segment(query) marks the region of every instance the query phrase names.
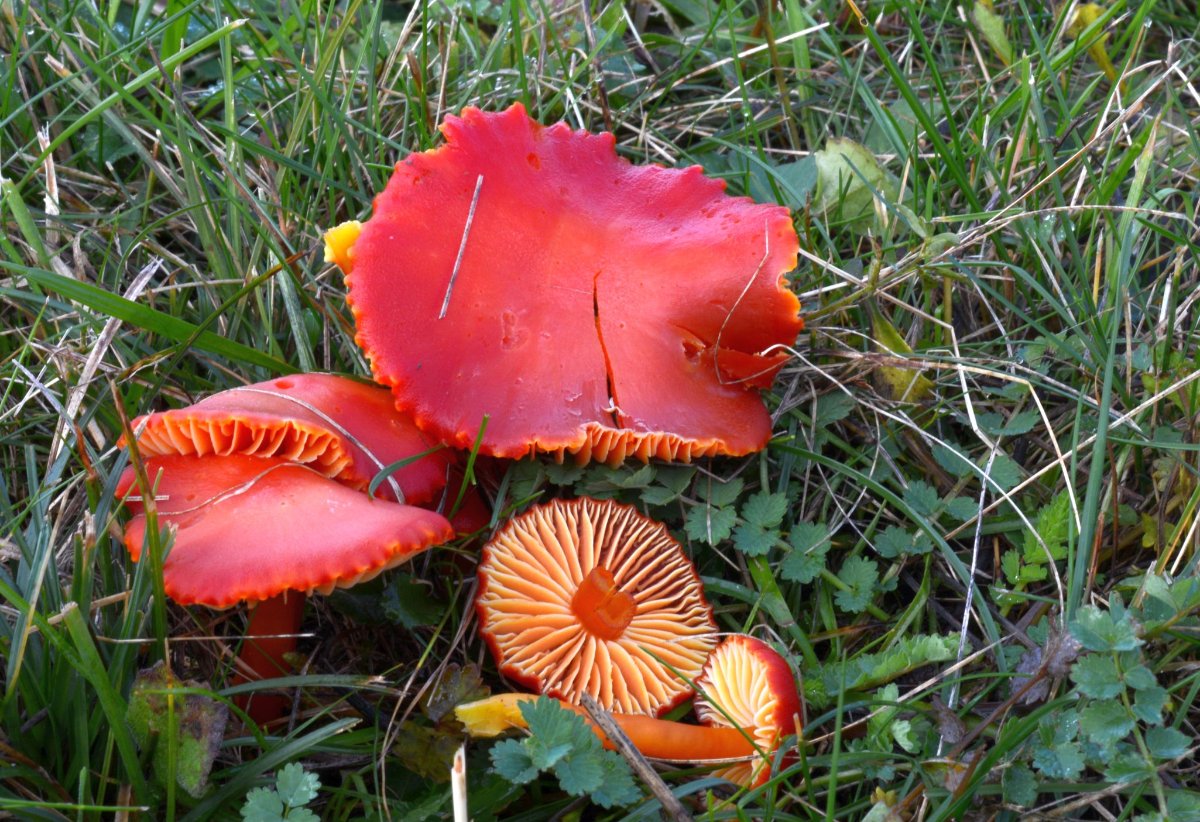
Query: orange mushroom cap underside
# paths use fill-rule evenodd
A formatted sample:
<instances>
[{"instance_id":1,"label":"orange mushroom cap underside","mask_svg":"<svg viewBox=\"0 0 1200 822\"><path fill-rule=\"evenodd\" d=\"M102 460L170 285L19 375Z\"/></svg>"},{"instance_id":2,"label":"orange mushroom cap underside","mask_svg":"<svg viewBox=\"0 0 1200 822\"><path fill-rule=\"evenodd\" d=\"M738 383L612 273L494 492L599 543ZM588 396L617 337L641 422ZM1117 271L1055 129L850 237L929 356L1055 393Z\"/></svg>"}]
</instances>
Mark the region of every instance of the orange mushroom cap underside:
<instances>
[{"instance_id":1,"label":"orange mushroom cap underside","mask_svg":"<svg viewBox=\"0 0 1200 822\"><path fill-rule=\"evenodd\" d=\"M504 674L539 692L577 703L584 692L592 695L607 709L622 713L659 714L692 695L692 689L672 668L689 680L697 676L716 643L716 626L694 567L662 525L643 517L631 506L582 498L536 506L507 523L484 548L478 574L480 587L477 603L481 633L490 645Z\"/></svg>"},{"instance_id":2,"label":"orange mushroom cap underside","mask_svg":"<svg viewBox=\"0 0 1200 822\"><path fill-rule=\"evenodd\" d=\"M312 373L289 376L219 392L187 407L138 417L133 424L143 458L173 454L205 456L243 455L279 458L308 465L320 473L361 490L381 468L428 451L435 445L408 417L396 411L388 390L336 375ZM392 475L406 502L420 504L432 500L445 485L450 452L436 451L401 467ZM395 498L389 484L384 482L378 492L384 497Z\"/></svg>"},{"instance_id":3,"label":"orange mushroom cap underside","mask_svg":"<svg viewBox=\"0 0 1200 822\"><path fill-rule=\"evenodd\" d=\"M746 762L738 763L715 770L715 775L743 785L756 785L766 781L770 774L769 764L781 738L800 730L802 706L794 674L784 659L764 642L749 636L734 635L725 639L712 654L696 684L702 694L695 701L696 714L705 724L724 727L735 726L747 730L763 753Z\"/></svg>"},{"instance_id":4,"label":"orange mushroom cap underside","mask_svg":"<svg viewBox=\"0 0 1200 822\"><path fill-rule=\"evenodd\" d=\"M706 178L699 170L636 166L617 156L613 135L571 131L564 123L542 128L518 105L496 114L469 108L441 126L447 142L436 150L411 155L399 165L366 224L341 226L329 234L327 256L345 269L357 336L378 381L391 386L399 408L412 413L418 425L456 447L470 448L487 416L482 452L516 458L535 450L616 464L627 457L681 460L718 454L744 454L763 448L770 435L770 418L756 390L770 384L802 326L797 299L782 278L795 265L798 245L787 209L724 194L724 182Z\"/></svg>"},{"instance_id":5,"label":"orange mushroom cap underside","mask_svg":"<svg viewBox=\"0 0 1200 822\"><path fill-rule=\"evenodd\" d=\"M174 540L162 567L166 593L180 604L203 604L222 609L244 601L257 602L287 591L329 593L333 588L354 585L454 537L449 521L435 512L384 500L376 500L300 465L279 460L247 456L204 457L172 455L147 459L146 471L155 489L159 522L174 528ZM134 560L140 559L147 521L143 512L132 518L125 528L124 541Z\"/></svg>"}]
</instances>

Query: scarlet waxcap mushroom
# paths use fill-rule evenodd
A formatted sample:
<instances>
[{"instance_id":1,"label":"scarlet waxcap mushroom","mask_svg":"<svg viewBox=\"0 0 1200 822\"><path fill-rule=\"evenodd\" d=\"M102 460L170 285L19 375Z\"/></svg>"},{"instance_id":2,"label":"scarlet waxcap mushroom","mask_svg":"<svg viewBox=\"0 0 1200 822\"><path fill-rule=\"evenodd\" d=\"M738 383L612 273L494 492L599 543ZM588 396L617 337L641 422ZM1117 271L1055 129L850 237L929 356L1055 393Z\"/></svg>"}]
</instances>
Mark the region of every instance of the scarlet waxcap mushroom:
<instances>
[{"instance_id":1,"label":"scarlet waxcap mushroom","mask_svg":"<svg viewBox=\"0 0 1200 822\"><path fill-rule=\"evenodd\" d=\"M286 591L329 593L334 587L354 585L399 564L430 547L451 540L455 535L447 519L434 512L384 500L373 500L302 465L275 459L242 456L206 457L171 455L146 459L146 471L155 485L159 521L175 527L174 542L162 568L166 594L181 604L202 604L218 608L268 599ZM146 522L144 512L130 519L123 538L135 562L141 554Z\"/></svg>"},{"instance_id":2,"label":"scarlet waxcap mushroom","mask_svg":"<svg viewBox=\"0 0 1200 822\"><path fill-rule=\"evenodd\" d=\"M424 453L436 445L405 416L396 410L387 389L331 374L310 373L288 376L222 391L185 408L146 415L133 420L143 458L173 454L204 456L240 455L278 458L308 465L318 472L358 489L364 489L382 467ZM405 502L420 504L430 501L444 487L451 456L440 450L409 463L392 474ZM387 482L379 487L380 495L395 498Z\"/></svg>"},{"instance_id":3,"label":"scarlet waxcap mushroom","mask_svg":"<svg viewBox=\"0 0 1200 822\"><path fill-rule=\"evenodd\" d=\"M700 692L695 701L695 710L701 721L713 727L739 727L752 736L758 751L754 758L716 770L715 775L746 786L759 785L769 779L772 757L783 737L800 732L802 725L802 703L794 674L785 660L767 644L751 636L733 635L726 638L711 655L696 684Z\"/></svg>"},{"instance_id":4,"label":"scarlet waxcap mushroom","mask_svg":"<svg viewBox=\"0 0 1200 822\"><path fill-rule=\"evenodd\" d=\"M696 677L716 643L716 627L693 565L663 525L642 516L635 508L608 500L578 499L535 506L509 521L484 548L478 572L479 590L476 606L482 633L505 675L537 691L577 703L583 693L589 693L607 709L621 713L658 715L694 693L687 681Z\"/></svg>"},{"instance_id":5,"label":"scarlet waxcap mushroom","mask_svg":"<svg viewBox=\"0 0 1200 822\"><path fill-rule=\"evenodd\" d=\"M571 131L564 123L543 128L518 104L496 114L469 108L442 124L445 145L401 161L365 224L342 224L327 235L326 257L343 267L360 344L378 381L392 388L398 408L412 414L418 426L457 448L470 448L487 416L479 450L499 457L520 457L534 450L615 464L627 458L683 460L719 454L742 455L765 447L772 424L756 388L769 386L802 326L798 301L782 277L796 265L798 242L787 209L726 195L724 182L705 177L698 167L682 169L634 165L616 155L614 135Z\"/></svg>"}]
</instances>

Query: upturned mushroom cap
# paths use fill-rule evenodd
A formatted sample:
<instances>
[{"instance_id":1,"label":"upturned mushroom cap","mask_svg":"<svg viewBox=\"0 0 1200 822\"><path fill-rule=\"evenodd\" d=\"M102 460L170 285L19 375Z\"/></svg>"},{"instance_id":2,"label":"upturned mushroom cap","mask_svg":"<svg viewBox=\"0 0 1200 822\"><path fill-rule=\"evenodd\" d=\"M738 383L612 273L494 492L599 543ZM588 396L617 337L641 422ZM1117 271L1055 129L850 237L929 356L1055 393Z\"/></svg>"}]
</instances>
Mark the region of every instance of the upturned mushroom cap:
<instances>
[{"instance_id":1,"label":"upturned mushroom cap","mask_svg":"<svg viewBox=\"0 0 1200 822\"><path fill-rule=\"evenodd\" d=\"M265 600L286 591L326 593L370 578L455 535L448 521L437 513L385 500L377 500L327 478L305 466L276 459L237 455L204 457L172 455L146 459L147 474L156 485L158 520L175 528L174 542L163 566L165 593L180 604L202 604L218 608ZM123 540L135 562L141 554L146 524L145 513L140 513L127 524ZM124 476L117 491L124 493L134 482Z\"/></svg>"},{"instance_id":2,"label":"upturned mushroom cap","mask_svg":"<svg viewBox=\"0 0 1200 822\"><path fill-rule=\"evenodd\" d=\"M278 458L307 465L319 472L361 491L381 468L429 450L436 444L421 432L408 417L396 411L388 390L336 375L313 373L288 376L222 391L185 408L150 414L134 419L133 430L141 429L137 444L143 457L170 455L223 456L240 455ZM430 501L445 486L450 453L438 451L411 462L392 474L406 502L419 504ZM381 496L396 498L387 482L378 487Z\"/></svg>"},{"instance_id":3,"label":"upturned mushroom cap","mask_svg":"<svg viewBox=\"0 0 1200 822\"><path fill-rule=\"evenodd\" d=\"M564 123L542 128L519 104L497 114L469 108L440 127L447 141L436 150L411 155L399 164L367 223L340 225L327 236L327 257L344 268L359 342L378 381L392 387L397 406L439 439L460 448L471 448L487 416L480 451L500 457L522 457L533 450L616 464L628 457L682 460L719 454L741 455L763 448L770 436L771 420L755 388L769 386L801 328L798 302L782 278L796 263L798 244L787 209L726 195L724 182L706 178L697 167L681 169L634 165L616 155L614 135L571 131Z\"/></svg>"},{"instance_id":4,"label":"upturned mushroom cap","mask_svg":"<svg viewBox=\"0 0 1200 822\"><path fill-rule=\"evenodd\" d=\"M771 757L778 748L781 739L800 730L802 721L802 704L794 674L785 660L767 644L750 636L734 635L726 638L711 655L696 684L700 692L695 702L695 710L701 721L712 726L741 728L752 736L758 748L765 756L757 756L751 761L719 769L714 774L739 784L750 786L761 784L769 778Z\"/></svg>"},{"instance_id":5,"label":"upturned mushroom cap","mask_svg":"<svg viewBox=\"0 0 1200 822\"><path fill-rule=\"evenodd\" d=\"M694 567L663 526L620 503L582 498L536 506L508 522L484 548L478 572L480 590L477 601L480 629L505 675L537 691L577 703L584 692L592 695L608 710L624 713L658 715L692 695L691 687L668 669L669 665L689 680L696 676L716 643L716 626Z\"/></svg>"}]
</instances>

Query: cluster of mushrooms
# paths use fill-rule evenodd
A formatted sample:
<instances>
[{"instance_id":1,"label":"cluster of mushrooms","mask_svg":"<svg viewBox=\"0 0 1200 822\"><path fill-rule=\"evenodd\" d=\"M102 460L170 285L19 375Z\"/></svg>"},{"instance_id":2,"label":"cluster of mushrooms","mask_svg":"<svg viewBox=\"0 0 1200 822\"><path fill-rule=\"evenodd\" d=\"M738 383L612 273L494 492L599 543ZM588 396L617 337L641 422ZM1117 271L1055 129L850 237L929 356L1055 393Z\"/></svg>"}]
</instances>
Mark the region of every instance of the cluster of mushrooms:
<instances>
[{"instance_id":1,"label":"cluster of mushrooms","mask_svg":"<svg viewBox=\"0 0 1200 822\"><path fill-rule=\"evenodd\" d=\"M796 263L798 245L788 210L725 195L724 184L689 169L634 165L616 156L614 136L540 126L518 105L494 114L470 108L443 123L444 145L401 161L366 223L347 222L326 234L326 257L344 271L357 337L378 386L328 374L295 375L228 390L188 407L138 417L127 445L138 456L120 482L132 515L123 538L135 561L144 548L148 523L166 524L174 532L163 569L165 591L179 603L225 608L244 601L254 606L236 675L248 681L284 674L306 595L367 580L427 549L488 526L491 514L477 494L447 513L448 492L461 478L457 449L509 460L537 454L617 465L628 459L678 461L717 455L744 455L766 447L772 422L757 390L770 386L802 326L798 301L783 279ZM695 569L665 528L626 505L578 497L534 506L499 528L484 548L477 574L479 628L505 677L535 693L498 695L457 709L471 735L491 736L522 724L519 702L545 693L574 706L587 693L606 709L646 757L672 761L726 763L721 775L745 785L764 781L779 741L800 729L802 708L796 680L785 660L760 640L738 634L721 639ZM257 723L279 718L285 707L279 697L255 691L247 712ZM694 695L700 726L656 718ZM374 495L366 493L372 477L399 464Z\"/></svg>"}]
</instances>

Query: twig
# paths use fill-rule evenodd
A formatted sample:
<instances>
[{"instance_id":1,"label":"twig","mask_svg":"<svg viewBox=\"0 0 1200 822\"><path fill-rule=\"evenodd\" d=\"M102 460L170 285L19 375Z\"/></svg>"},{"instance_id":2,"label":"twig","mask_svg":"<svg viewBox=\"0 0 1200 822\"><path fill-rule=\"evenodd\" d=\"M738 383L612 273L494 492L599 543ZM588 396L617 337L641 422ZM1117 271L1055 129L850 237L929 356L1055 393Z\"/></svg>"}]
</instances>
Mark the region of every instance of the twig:
<instances>
[{"instance_id":1,"label":"twig","mask_svg":"<svg viewBox=\"0 0 1200 822\"><path fill-rule=\"evenodd\" d=\"M602 708L591 694L584 693L581 698L582 704L592 721L596 724L649 789L662 806L665 817L679 822L691 822L692 817L641 753L616 723L609 712Z\"/></svg>"},{"instance_id":2,"label":"twig","mask_svg":"<svg viewBox=\"0 0 1200 822\"><path fill-rule=\"evenodd\" d=\"M456 258L447 287L443 303L438 316L439 321L446 316L454 285L459 272L475 213L484 178L481 173L477 179Z\"/></svg>"}]
</instances>

